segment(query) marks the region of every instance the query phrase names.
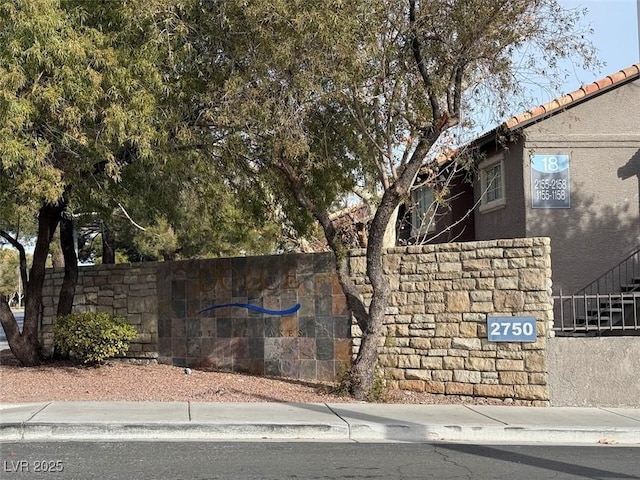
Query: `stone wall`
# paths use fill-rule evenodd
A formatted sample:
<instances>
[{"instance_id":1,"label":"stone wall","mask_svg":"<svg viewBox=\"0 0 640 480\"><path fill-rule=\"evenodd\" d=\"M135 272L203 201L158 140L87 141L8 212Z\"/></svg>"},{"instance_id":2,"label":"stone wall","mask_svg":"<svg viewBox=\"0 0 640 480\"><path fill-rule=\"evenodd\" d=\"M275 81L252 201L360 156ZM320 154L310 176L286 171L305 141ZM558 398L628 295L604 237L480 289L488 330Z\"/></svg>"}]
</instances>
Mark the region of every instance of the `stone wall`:
<instances>
[{"instance_id":1,"label":"stone wall","mask_svg":"<svg viewBox=\"0 0 640 480\"><path fill-rule=\"evenodd\" d=\"M74 310L102 310L125 316L140 333L128 356L150 358L173 364L315 380L332 380L359 346L358 329L351 323L344 296L336 280L333 258L330 254L314 254L81 267ZM547 350L547 337L551 335L552 321L550 250L549 239L537 238L432 245L390 249L384 259L385 273L389 276L392 292L387 313L385 338L381 340L381 365L389 386L417 391L509 399L522 404L547 405L549 400ZM538 339L533 343L494 343L487 340L487 315L499 316L530 316L536 319ZM52 346L51 324L63 271L48 272L45 292L43 330L45 345ZM244 303L280 311L298 303L302 306L294 315L274 316L233 307L200 312L207 307L231 303ZM353 251L350 260L350 269L366 300L371 290L364 277L365 265L364 251Z\"/></svg>"},{"instance_id":2,"label":"stone wall","mask_svg":"<svg viewBox=\"0 0 640 480\"><path fill-rule=\"evenodd\" d=\"M127 358L148 358L175 365L313 380L332 380L350 362L352 342L350 335L351 321L344 296L337 282L332 254L325 253L310 255L288 255L80 267L73 311L104 311L125 317L139 330L138 338L132 342ZM63 270L48 270L46 280L42 332L46 352L53 352L53 322L58 295L64 274ZM246 304L271 310L285 310L300 303L299 311L288 315L270 315L256 312L240 307L229 307L200 312L208 307L226 304Z\"/></svg>"},{"instance_id":3,"label":"stone wall","mask_svg":"<svg viewBox=\"0 0 640 480\"><path fill-rule=\"evenodd\" d=\"M286 255L159 263L158 293L159 297L158 352L160 361L173 364L274 376L283 376L308 380L333 380L344 364L349 362L351 351L350 316L343 293L337 283L333 258L331 254L298 255ZM228 307L199 312L210 307L234 303L247 304L275 311L286 310L300 303L299 311L286 315L269 315L238 307Z\"/></svg>"},{"instance_id":4,"label":"stone wall","mask_svg":"<svg viewBox=\"0 0 640 480\"><path fill-rule=\"evenodd\" d=\"M137 338L131 345L127 356L139 358L157 358L158 328L158 304L157 281L158 263L151 262L147 263L108 265L97 265L89 267L80 267L78 283L74 300L74 312L101 311L124 317L140 332ZM53 321L56 312L58 295L64 278L64 269L48 270L43 291L43 312L42 331L44 351L50 355L53 351Z\"/></svg>"},{"instance_id":5,"label":"stone wall","mask_svg":"<svg viewBox=\"0 0 640 480\"><path fill-rule=\"evenodd\" d=\"M548 239L535 238L405 247L390 250L384 260L384 267L392 285L392 293L386 321L386 336L382 341L380 362L389 386L408 390L475 397L492 397L512 399L517 403L547 405L549 400L548 369L546 355L547 341L553 325L551 290L550 244ZM487 318L489 314L496 316L531 316L536 318L538 338L534 343L492 343L487 340ZM367 296L370 289L362 280L365 264L364 252L354 253L351 262L352 272Z\"/></svg>"}]
</instances>

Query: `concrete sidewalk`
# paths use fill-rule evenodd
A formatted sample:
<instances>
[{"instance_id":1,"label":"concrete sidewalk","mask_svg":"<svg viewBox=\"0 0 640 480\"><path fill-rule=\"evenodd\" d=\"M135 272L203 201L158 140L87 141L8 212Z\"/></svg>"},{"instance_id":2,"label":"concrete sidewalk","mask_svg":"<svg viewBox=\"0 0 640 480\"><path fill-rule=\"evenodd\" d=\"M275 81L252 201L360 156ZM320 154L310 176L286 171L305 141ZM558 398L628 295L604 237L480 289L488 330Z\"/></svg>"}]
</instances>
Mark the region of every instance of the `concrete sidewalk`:
<instances>
[{"instance_id":1,"label":"concrete sidewalk","mask_svg":"<svg viewBox=\"0 0 640 480\"><path fill-rule=\"evenodd\" d=\"M168 402L164 403L131 402L51 402L24 404L0 404L0 441L41 440L198 440L227 441L236 440L253 441L258 440L392 442L435 442L512 443L611 444L640 445L640 409L612 408L542 408L506 406L418 405L348 403L332 404Z\"/></svg>"}]
</instances>

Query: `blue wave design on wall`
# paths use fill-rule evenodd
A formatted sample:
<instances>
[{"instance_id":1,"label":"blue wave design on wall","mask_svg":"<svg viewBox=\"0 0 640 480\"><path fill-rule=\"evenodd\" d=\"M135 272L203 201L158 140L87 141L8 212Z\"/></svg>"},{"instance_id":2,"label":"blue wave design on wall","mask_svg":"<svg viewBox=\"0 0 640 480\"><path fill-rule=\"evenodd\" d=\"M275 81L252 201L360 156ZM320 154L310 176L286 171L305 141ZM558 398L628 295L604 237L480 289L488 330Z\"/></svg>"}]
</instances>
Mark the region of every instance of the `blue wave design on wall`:
<instances>
[{"instance_id":1,"label":"blue wave design on wall","mask_svg":"<svg viewBox=\"0 0 640 480\"><path fill-rule=\"evenodd\" d=\"M201 310L197 312L198 314L216 309L222 308L237 307L244 308L260 313L277 316L283 316L290 315L298 311L302 306L298 303L289 309L281 310L274 310L266 309L262 307L254 305L242 303L228 303L226 304L214 305Z\"/></svg>"}]
</instances>

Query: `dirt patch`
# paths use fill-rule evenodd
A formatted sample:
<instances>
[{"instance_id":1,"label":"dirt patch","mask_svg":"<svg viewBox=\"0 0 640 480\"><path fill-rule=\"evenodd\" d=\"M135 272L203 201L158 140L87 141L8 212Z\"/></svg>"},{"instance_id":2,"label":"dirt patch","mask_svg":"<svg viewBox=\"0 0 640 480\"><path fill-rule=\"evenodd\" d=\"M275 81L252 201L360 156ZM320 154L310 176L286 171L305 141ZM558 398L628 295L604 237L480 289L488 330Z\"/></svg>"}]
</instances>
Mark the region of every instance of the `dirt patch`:
<instances>
[{"instance_id":1,"label":"dirt patch","mask_svg":"<svg viewBox=\"0 0 640 480\"><path fill-rule=\"evenodd\" d=\"M112 361L98 367L78 366L68 362L58 361L35 367L20 367L8 349L0 353L0 402L12 403L52 401L141 401L266 402L328 403L355 402L352 398L335 393L335 384L308 382L293 379L262 377L234 373L196 370L154 363L136 364L124 361ZM469 397L438 395L398 390L386 390L383 401L389 403L424 404L505 404L500 399L477 399Z\"/></svg>"}]
</instances>

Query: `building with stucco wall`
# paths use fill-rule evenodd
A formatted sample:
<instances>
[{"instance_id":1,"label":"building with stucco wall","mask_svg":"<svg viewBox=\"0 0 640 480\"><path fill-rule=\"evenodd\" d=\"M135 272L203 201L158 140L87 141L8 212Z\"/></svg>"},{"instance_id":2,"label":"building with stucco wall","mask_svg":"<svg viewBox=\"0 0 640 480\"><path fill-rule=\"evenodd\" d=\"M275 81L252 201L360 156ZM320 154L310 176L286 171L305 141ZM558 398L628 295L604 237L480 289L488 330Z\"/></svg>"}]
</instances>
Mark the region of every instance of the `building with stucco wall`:
<instances>
[{"instance_id":1,"label":"building with stucco wall","mask_svg":"<svg viewBox=\"0 0 640 480\"><path fill-rule=\"evenodd\" d=\"M551 239L553 287L554 293L575 294L640 249L640 63L629 67L529 111L511 118L495 129L478 138L467 147L477 156L474 180L463 187L467 192L465 209L457 202L457 211L473 210L471 231L474 240L547 236Z\"/></svg>"}]
</instances>

